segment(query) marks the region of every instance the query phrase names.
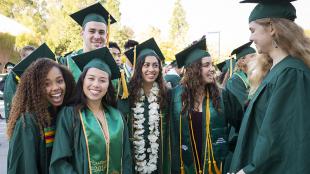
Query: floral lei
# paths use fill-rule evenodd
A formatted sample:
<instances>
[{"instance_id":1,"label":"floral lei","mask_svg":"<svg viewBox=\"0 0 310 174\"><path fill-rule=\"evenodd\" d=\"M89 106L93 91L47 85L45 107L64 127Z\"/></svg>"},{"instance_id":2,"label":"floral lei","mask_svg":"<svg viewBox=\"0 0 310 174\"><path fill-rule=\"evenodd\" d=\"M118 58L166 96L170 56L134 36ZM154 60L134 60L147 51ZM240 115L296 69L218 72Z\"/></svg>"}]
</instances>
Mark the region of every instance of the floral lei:
<instances>
[{"instance_id":1,"label":"floral lei","mask_svg":"<svg viewBox=\"0 0 310 174\"><path fill-rule=\"evenodd\" d=\"M135 170L141 173L149 174L156 170L157 170L158 153L159 149L159 144L157 141L160 134L159 129L159 125L160 117L158 99L159 88L157 83L154 82L152 87L148 98L149 106L148 105L149 111L148 110L149 119L148 123L149 127L149 134L147 137L150 143L150 148L146 149L145 146L145 141L143 135L145 131L143 125L145 120L144 115L144 103L145 95L143 89L140 90L140 96L141 96L139 100L132 109L134 113L133 117L134 117L133 125L134 129L134 139L133 143L134 147L134 155L136 162L135 166ZM149 160L146 159L146 153L150 154L149 155Z\"/></svg>"}]
</instances>

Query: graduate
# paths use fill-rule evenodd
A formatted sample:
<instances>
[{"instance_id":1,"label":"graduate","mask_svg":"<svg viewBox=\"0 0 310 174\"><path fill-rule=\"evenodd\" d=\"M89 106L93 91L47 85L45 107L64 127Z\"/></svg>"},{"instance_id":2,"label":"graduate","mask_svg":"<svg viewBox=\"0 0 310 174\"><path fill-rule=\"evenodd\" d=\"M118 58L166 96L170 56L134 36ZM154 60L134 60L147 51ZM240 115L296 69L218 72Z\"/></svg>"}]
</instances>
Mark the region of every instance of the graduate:
<instances>
[{"instance_id":1,"label":"graduate","mask_svg":"<svg viewBox=\"0 0 310 174\"><path fill-rule=\"evenodd\" d=\"M80 69L78 67L72 59L72 57L77 55L91 51L105 46L109 43L110 25L116 22L116 21L110 13L98 2L85 8L70 15L72 19L76 21L82 28L81 32L83 43L83 48L77 51L74 51L70 54L65 57L60 57L59 60L60 63L65 65L69 68L73 75L76 81L77 81L81 73Z\"/></svg>"},{"instance_id":2,"label":"graduate","mask_svg":"<svg viewBox=\"0 0 310 174\"><path fill-rule=\"evenodd\" d=\"M249 46L253 43L249 42L237 48L232 51L231 56L236 54L236 62L234 70L231 77L227 80L225 88L222 92L222 96L224 107L225 116L230 124L229 132L229 148L230 152L227 158L225 168L229 169L230 164L231 160L237 140L240 126L249 98L249 94L250 84L247 73L248 71L248 63L252 62L255 56L256 50Z\"/></svg>"},{"instance_id":3,"label":"graduate","mask_svg":"<svg viewBox=\"0 0 310 174\"><path fill-rule=\"evenodd\" d=\"M10 112L12 101L12 100L14 96L18 85L19 77L13 72L8 72L8 74L5 78L4 88L3 92L4 106L5 117L7 121L8 120ZM21 60L25 59L26 57L32 53L35 49L35 47L28 45L24 47L23 47L20 52L20 56Z\"/></svg>"},{"instance_id":4,"label":"graduate","mask_svg":"<svg viewBox=\"0 0 310 174\"><path fill-rule=\"evenodd\" d=\"M166 174L170 173L170 155L168 109L168 92L163 80L162 69L162 62L164 61L164 57L160 49L153 38L148 40L125 52L126 55L134 66L134 73L129 83L129 88L131 92L128 100L122 100L123 104L119 106L127 117L127 120L130 134L132 153L134 164L134 172L144 174L156 174L154 173Z\"/></svg>"},{"instance_id":5,"label":"graduate","mask_svg":"<svg viewBox=\"0 0 310 174\"><path fill-rule=\"evenodd\" d=\"M127 127L120 112L116 108L113 85L111 84L111 80L118 78L120 74L118 67L109 51L108 47L104 47L99 49L75 56L72 59L82 71L82 73L77 83L76 92L73 106L64 107L59 113L57 123L57 128L51 161L50 172L53 174L68 174L72 173L83 174L93 173L100 174L112 174L117 173L132 174L132 165L129 145L128 132Z\"/></svg>"},{"instance_id":6,"label":"graduate","mask_svg":"<svg viewBox=\"0 0 310 174\"><path fill-rule=\"evenodd\" d=\"M128 77L130 81L131 76L132 78L133 72L133 68L132 64L128 58L127 56L126 58L126 62L124 64L124 70L126 74L126 77ZM139 44L140 43L134 40L129 39L129 41L128 39L124 46L125 52L131 49L132 48L133 48Z\"/></svg>"},{"instance_id":7,"label":"graduate","mask_svg":"<svg viewBox=\"0 0 310 174\"><path fill-rule=\"evenodd\" d=\"M289 0L280 1L274 0L246 0L246 2L258 3L252 11L249 17L249 28L251 32L250 40L254 42L261 59L272 59L272 65L265 77L251 99L242 121L240 129L237 143L231 165L230 172L241 174L275 174L292 173L301 174L310 173L310 161L308 158L310 142L310 136L309 132L310 126L309 109L310 97L310 40L304 35L304 31L294 21L296 17L296 10Z\"/></svg>"},{"instance_id":8,"label":"graduate","mask_svg":"<svg viewBox=\"0 0 310 174\"><path fill-rule=\"evenodd\" d=\"M10 116L7 128L7 132L9 139L9 145L7 171L8 174L32 174L36 173L45 174L49 174L49 167L55 132L55 121L60 107L68 103L68 99L72 96L72 92L75 85L73 77L66 67L59 65L55 60L54 55L45 44L43 44L13 68L13 72L20 77L20 82L13 100Z\"/></svg>"},{"instance_id":9,"label":"graduate","mask_svg":"<svg viewBox=\"0 0 310 174\"><path fill-rule=\"evenodd\" d=\"M168 83L171 88L173 88L177 86L177 84L178 86L181 79L181 76L182 68L178 68L177 65L176 60L175 60L170 64L171 68L164 77L165 81Z\"/></svg>"},{"instance_id":10,"label":"graduate","mask_svg":"<svg viewBox=\"0 0 310 174\"><path fill-rule=\"evenodd\" d=\"M195 173L200 174L222 173L222 170L228 150L228 140L227 123L222 113L221 101L219 88L216 86L215 77L215 70L212 63L212 59L210 55L206 50L206 40L204 37L177 54L176 55L178 67L185 67L185 72L179 86L172 90L171 115L172 158L172 173L180 173L191 174Z\"/></svg>"},{"instance_id":11,"label":"graduate","mask_svg":"<svg viewBox=\"0 0 310 174\"><path fill-rule=\"evenodd\" d=\"M248 94L250 86L249 81L247 77L247 64L254 59L256 51L250 46L253 42L249 42L232 51L231 55L236 55L236 65L235 70L232 75L228 80L225 87L225 90L222 91L224 105L225 107L225 114L229 122L238 130L239 130L243 115L246 108L246 105L248 101Z\"/></svg>"}]
</instances>

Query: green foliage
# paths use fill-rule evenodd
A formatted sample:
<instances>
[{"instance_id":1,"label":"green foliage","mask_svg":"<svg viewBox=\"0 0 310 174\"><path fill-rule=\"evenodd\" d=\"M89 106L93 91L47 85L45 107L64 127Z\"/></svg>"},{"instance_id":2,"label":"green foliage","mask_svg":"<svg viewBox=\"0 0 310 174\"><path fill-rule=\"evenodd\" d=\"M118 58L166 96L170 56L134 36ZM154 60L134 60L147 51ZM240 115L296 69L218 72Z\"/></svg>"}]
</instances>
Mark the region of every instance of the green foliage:
<instances>
[{"instance_id":1,"label":"green foliage","mask_svg":"<svg viewBox=\"0 0 310 174\"><path fill-rule=\"evenodd\" d=\"M0 33L0 57L4 60L1 60L1 63L6 63L8 61L15 62L15 63L19 61L19 57L17 52L15 50L15 36L13 36L7 33Z\"/></svg>"},{"instance_id":2,"label":"green foliage","mask_svg":"<svg viewBox=\"0 0 310 174\"><path fill-rule=\"evenodd\" d=\"M170 25L169 38L171 43L177 48L182 48L186 42L187 34L189 28L188 24L186 20L186 13L181 3L181 0L176 0L173 11L172 16L170 20Z\"/></svg>"}]
</instances>

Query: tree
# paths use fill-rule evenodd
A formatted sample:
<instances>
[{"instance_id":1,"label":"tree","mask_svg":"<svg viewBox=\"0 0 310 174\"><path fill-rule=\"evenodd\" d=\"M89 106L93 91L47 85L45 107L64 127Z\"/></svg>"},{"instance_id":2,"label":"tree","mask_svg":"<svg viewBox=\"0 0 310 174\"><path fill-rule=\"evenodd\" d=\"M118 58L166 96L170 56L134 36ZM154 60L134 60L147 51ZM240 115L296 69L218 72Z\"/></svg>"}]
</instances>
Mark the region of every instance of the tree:
<instances>
[{"instance_id":1,"label":"tree","mask_svg":"<svg viewBox=\"0 0 310 174\"><path fill-rule=\"evenodd\" d=\"M181 0L176 0L173 11L172 16L170 20L169 42L173 44L176 48L181 48L185 45L187 37L187 33L189 28L188 24L186 20L186 13L181 3Z\"/></svg>"},{"instance_id":2,"label":"tree","mask_svg":"<svg viewBox=\"0 0 310 174\"><path fill-rule=\"evenodd\" d=\"M7 33L0 33L0 60L1 66L0 70L3 70L2 69L4 64L8 62L8 61L15 62L15 63L18 62L18 58L17 53L14 49L15 47L15 37ZM1 74L2 71L0 71Z\"/></svg>"}]
</instances>

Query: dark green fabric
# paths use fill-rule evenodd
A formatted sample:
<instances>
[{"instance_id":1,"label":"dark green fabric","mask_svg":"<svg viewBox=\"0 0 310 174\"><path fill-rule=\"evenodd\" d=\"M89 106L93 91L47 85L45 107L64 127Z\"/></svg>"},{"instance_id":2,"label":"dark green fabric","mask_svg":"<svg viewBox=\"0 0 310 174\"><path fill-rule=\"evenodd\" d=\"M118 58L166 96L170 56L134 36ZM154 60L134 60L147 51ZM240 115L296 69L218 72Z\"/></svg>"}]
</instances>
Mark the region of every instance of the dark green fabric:
<instances>
[{"instance_id":1,"label":"dark green fabric","mask_svg":"<svg viewBox=\"0 0 310 174\"><path fill-rule=\"evenodd\" d=\"M120 77L120 72L119 68L116 63L108 48L107 47L103 47L98 49L97 49L84 53L79 54L72 57L72 59L81 71L85 71L88 68L96 68L103 71L107 72L112 80Z\"/></svg>"},{"instance_id":2,"label":"dark green fabric","mask_svg":"<svg viewBox=\"0 0 310 174\"><path fill-rule=\"evenodd\" d=\"M109 17L110 15L110 24L112 24L116 22L116 21L110 13L98 2L85 8L78 11L70 15L80 26L84 27L87 22L95 21L96 22L101 22L107 25L108 23Z\"/></svg>"},{"instance_id":3,"label":"dark green fabric","mask_svg":"<svg viewBox=\"0 0 310 174\"><path fill-rule=\"evenodd\" d=\"M21 77L22 74L31 64L33 62L40 58L48 58L56 61L54 53L50 50L50 48L44 43L41 45L25 58L18 63L12 70L18 77Z\"/></svg>"},{"instance_id":4,"label":"dark green fabric","mask_svg":"<svg viewBox=\"0 0 310 174\"><path fill-rule=\"evenodd\" d=\"M168 113L167 111L163 111L161 112L162 116L161 120L162 122L162 126L160 132L160 138L159 144L160 142L159 151L159 156L157 164L158 164L157 168L158 170L152 173L165 174L170 173L171 162L170 137L170 130L168 117ZM133 159L133 161L135 160L134 155L133 136L134 131L133 128L133 112L130 108L128 99L124 100L120 100L118 103L118 106L122 112L122 113L126 114L127 122L128 123L129 135L131 144ZM148 140L147 136L149 132L148 125L149 118L148 113L149 109L148 108L149 104L146 97L144 104L144 114L145 120L143 124L145 128L144 140L146 145L145 148L148 148L149 144L149 140ZM133 170L134 168L135 164L133 163ZM146 158L147 160L148 158L148 153Z\"/></svg>"},{"instance_id":5,"label":"dark green fabric","mask_svg":"<svg viewBox=\"0 0 310 174\"><path fill-rule=\"evenodd\" d=\"M289 56L273 67L257 90L250 102L242 122L236 147L231 166L231 172L236 172L242 169L248 174L273 174L294 173L299 174L310 173L310 161L307 154L310 154L310 136L309 132L310 126L310 119L309 117L310 109L309 105L310 101L310 70L305 64L296 58Z\"/></svg>"},{"instance_id":6,"label":"dark green fabric","mask_svg":"<svg viewBox=\"0 0 310 174\"><path fill-rule=\"evenodd\" d=\"M249 17L249 23L258 19L269 18L283 18L294 21L296 18L296 10L294 6L289 2L275 2L273 3L259 3L252 11Z\"/></svg>"},{"instance_id":7,"label":"dark green fabric","mask_svg":"<svg viewBox=\"0 0 310 174\"><path fill-rule=\"evenodd\" d=\"M163 62L164 62L165 58L159 47L154 38L151 38L136 46L136 50L134 47L125 52L125 54L128 59L131 63L133 66L134 62L134 52L136 51L136 64L138 61L138 59L143 59L147 56L154 56L158 58Z\"/></svg>"},{"instance_id":8,"label":"dark green fabric","mask_svg":"<svg viewBox=\"0 0 310 174\"><path fill-rule=\"evenodd\" d=\"M180 76L173 74L169 74L165 76L164 75L164 80L169 83L170 82L171 83L171 87L173 88L177 86L177 84L178 86L181 79Z\"/></svg>"},{"instance_id":9,"label":"dark green fabric","mask_svg":"<svg viewBox=\"0 0 310 174\"><path fill-rule=\"evenodd\" d=\"M79 116L75 114L73 107L65 107L59 112L58 116L55 139L51 161L50 172L52 174L71 174L75 173L80 174L85 174L89 173L88 161L86 144L82 126ZM127 127L124 121L124 139L123 150L122 169L124 174L131 174L132 170L131 168L132 164L129 144Z\"/></svg>"},{"instance_id":10,"label":"dark green fabric","mask_svg":"<svg viewBox=\"0 0 310 174\"><path fill-rule=\"evenodd\" d=\"M228 151L228 125L224 116L213 107L211 99L210 101L210 110L211 116L210 120L212 144L213 144L214 157L217 162L217 166L220 167L222 162L224 168L225 161ZM183 86L179 86L174 88L172 92L171 115L171 137L172 157L172 161L171 173L180 173L180 143L179 136L180 114L182 105L181 96L183 92ZM193 158L193 153L190 141L190 132L188 119L188 115L182 115L182 152L185 170L185 174L190 174L195 173L195 166ZM206 133L205 126L206 128L205 111L206 111L205 104L205 98L203 104L203 117L202 121L203 141L203 151L201 156L204 156L205 142ZM207 174L209 170L205 170L205 174ZM205 168L208 169L207 161ZM221 142L217 142L221 140ZM222 172L225 173L225 171Z\"/></svg>"},{"instance_id":11,"label":"dark green fabric","mask_svg":"<svg viewBox=\"0 0 310 174\"><path fill-rule=\"evenodd\" d=\"M202 58L206 57L210 57L210 55L207 50L206 41L206 39L204 35L200 40L194 42L183 50L175 55L177 63L179 68L181 68L184 66L186 67Z\"/></svg>"},{"instance_id":12,"label":"dark green fabric","mask_svg":"<svg viewBox=\"0 0 310 174\"><path fill-rule=\"evenodd\" d=\"M81 71L74 61L73 62L72 57L83 53L83 49L79 49L81 50L75 51L73 52L64 57L59 57L58 60L59 63L65 66L67 66L67 67L71 72L76 82L77 82L81 74Z\"/></svg>"},{"instance_id":13,"label":"dark green fabric","mask_svg":"<svg viewBox=\"0 0 310 174\"><path fill-rule=\"evenodd\" d=\"M7 76L5 81L3 95L4 103L4 107L5 117L7 121L9 118L10 111L13 98L16 92L17 87L18 85L17 81L13 72L10 72Z\"/></svg>"},{"instance_id":14,"label":"dark green fabric","mask_svg":"<svg viewBox=\"0 0 310 174\"><path fill-rule=\"evenodd\" d=\"M8 166L7 170L8 174L49 174L49 167L51 155L51 151L52 147L46 147L45 140L41 138L41 134L32 114L25 114L25 116L18 119L15 126L13 135L9 142L8 161Z\"/></svg>"}]
</instances>

